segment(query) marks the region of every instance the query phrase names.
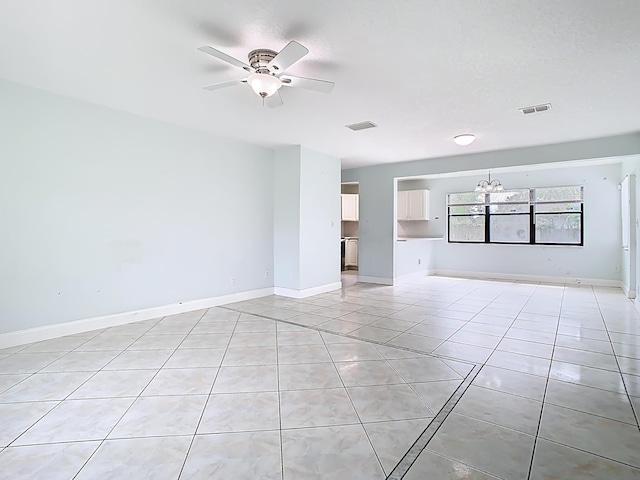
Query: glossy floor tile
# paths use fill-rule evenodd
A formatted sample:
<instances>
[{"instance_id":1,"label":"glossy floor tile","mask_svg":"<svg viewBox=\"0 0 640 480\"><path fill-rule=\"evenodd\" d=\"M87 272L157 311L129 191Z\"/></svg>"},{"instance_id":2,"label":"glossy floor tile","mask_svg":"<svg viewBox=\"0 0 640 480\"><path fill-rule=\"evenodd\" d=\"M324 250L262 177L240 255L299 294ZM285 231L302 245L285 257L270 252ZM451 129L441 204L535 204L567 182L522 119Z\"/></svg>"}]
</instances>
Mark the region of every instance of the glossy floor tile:
<instances>
[{"instance_id":1,"label":"glossy floor tile","mask_svg":"<svg viewBox=\"0 0 640 480\"><path fill-rule=\"evenodd\" d=\"M357 478L368 479L381 479L385 478L384 472L362 425L341 426L286 430L282 431L282 451L284 471L284 477L288 480L316 480L333 479L348 480Z\"/></svg>"},{"instance_id":2,"label":"glossy floor tile","mask_svg":"<svg viewBox=\"0 0 640 480\"><path fill-rule=\"evenodd\" d=\"M640 315L619 289L440 277L423 277L388 286L349 282L343 289L303 299L271 296L0 350L0 476L9 478L292 479L525 479L640 479L638 411L640 407Z\"/></svg>"},{"instance_id":3,"label":"glossy floor tile","mask_svg":"<svg viewBox=\"0 0 640 480\"><path fill-rule=\"evenodd\" d=\"M449 457L462 463L502 478L509 479L527 479L531 456L533 452L535 437L490 423L461 415L454 412L446 420L427 447L427 451Z\"/></svg>"},{"instance_id":4,"label":"glossy floor tile","mask_svg":"<svg viewBox=\"0 0 640 480\"><path fill-rule=\"evenodd\" d=\"M480 471L460 462L434 453L429 451L424 451L417 460L411 467L402 479L409 480L442 479L463 480L494 480L500 478Z\"/></svg>"}]
</instances>

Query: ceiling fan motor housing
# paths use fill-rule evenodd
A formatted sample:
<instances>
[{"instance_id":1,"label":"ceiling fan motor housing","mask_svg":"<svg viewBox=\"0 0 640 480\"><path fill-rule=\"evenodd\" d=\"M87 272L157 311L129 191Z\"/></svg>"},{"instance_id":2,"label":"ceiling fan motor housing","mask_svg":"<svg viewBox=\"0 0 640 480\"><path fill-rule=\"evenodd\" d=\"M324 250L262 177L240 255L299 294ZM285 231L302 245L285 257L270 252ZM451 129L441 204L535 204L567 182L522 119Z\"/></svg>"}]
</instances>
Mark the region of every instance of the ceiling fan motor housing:
<instances>
[{"instance_id":1,"label":"ceiling fan motor housing","mask_svg":"<svg viewBox=\"0 0 640 480\"><path fill-rule=\"evenodd\" d=\"M262 73L273 74L268 67L269 62L277 55L277 52L267 49L258 49L251 51L248 55L249 63L254 70L258 73ZM273 68L277 70L277 66Z\"/></svg>"}]
</instances>

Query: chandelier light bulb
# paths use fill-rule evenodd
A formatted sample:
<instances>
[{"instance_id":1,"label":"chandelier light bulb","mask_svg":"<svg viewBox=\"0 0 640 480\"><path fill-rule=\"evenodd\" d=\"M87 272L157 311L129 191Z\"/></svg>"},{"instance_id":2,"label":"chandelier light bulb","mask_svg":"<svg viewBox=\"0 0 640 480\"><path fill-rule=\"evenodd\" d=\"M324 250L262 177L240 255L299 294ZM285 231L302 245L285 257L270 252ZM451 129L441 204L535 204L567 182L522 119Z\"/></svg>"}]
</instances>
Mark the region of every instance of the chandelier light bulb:
<instances>
[{"instance_id":1,"label":"chandelier light bulb","mask_svg":"<svg viewBox=\"0 0 640 480\"><path fill-rule=\"evenodd\" d=\"M488 180L480 180L476 186L474 190L475 193L485 193L500 192L504 191L504 187L498 179L491 180L491 175L489 171Z\"/></svg>"}]
</instances>

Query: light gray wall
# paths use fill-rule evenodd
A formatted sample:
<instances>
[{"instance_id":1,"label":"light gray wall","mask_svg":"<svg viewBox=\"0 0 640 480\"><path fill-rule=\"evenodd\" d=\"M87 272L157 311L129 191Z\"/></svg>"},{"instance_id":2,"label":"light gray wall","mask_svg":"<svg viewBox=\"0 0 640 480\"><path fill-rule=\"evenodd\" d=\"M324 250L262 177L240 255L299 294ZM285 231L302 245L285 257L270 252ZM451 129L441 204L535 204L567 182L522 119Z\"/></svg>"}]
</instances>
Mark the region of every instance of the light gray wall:
<instances>
[{"instance_id":1,"label":"light gray wall","mask_svg":"<svg viewBox=\"0 0 640 480\"><path fill-rule=\"evenodd\" d=\"M638 175L640 172L640 156L634 156L624 161L621 166L622 172L622 179L628 175L635 175L635 182L630 187L630 205L629 212L630 216L629 220L630 226L630 249L622 251L621 268L621 273L622 281L625 291L633 291L632 296L638 294L637 280L640 266L637 261L638 215L640 211L640 198L638 191L640 179Z\"/></svg>"},{"instance_id":2,"label":"light gray wall","mask_svg":"<svg viewBox=\"0 0 640 480\"><path fill-rule=\"evenodd\" d=\"M362 169L358 172L359 188L359 225L358 264L359 276L371 279L384 279L389 282L393 277L394 233L395 207L395 197L393 177L382 176L374 169ZM345 172L343 171L343 182Z\"/></svg>"},{"instance_id":3,"label":"light gray wall","mask_svg":"<svg viewBox=\"0 0 640 480\"><path fill-rule=\"evenodd\" d=\"M340 159L313 151L303 147L301 151L301 169L300 184L301 188L300 203L301 218L300 223L300 261L301 265L300 290L340 282L340 229L341 215L340 192Z\"/></svg>"},{"instance_id":4,"label":"light gray wall","mask_svg":"<svg viewBox=\"0 0 640 480\"><path fill-rule=\"evenodd\" d=\"M535 275L572 278L576 277L612 280L621 280L621 240L620 193L617 187L621 180L620 163L584 167L561 168L492 175L500 180L506 189L576 185L584 185L584 247L552 246L492 245L457 244L444 241L438 242L434 251L435 269L444 270ZM446 193L472 191L481 175L428 180L428 187L431 192L431 214L437 216L441 219L429 221L429 235L446 236Z\"/></svg>"},{"instance_id":5,"label":"light gray wall","mask_svg":"<svg viewBox=\"0 0 640 480\"><path fill-rule=\"evenodd\" d=\"M273 151L223 139L2 81L0 85L0 206L0 332L4 332L268 287L273 279L264 277L265 270L273 272L274 172Z\"/></svg>"},{"instance_id":6,"label":"light gray wall","mask_svg":"<svg viewBox=\"0 0 640 480\"><path fill-rule=\"evenodd\" d=\"M301 165L300 160L301 150L300 146L278 148L275 152L274 187L274 286L279 287L298 290L300 283L300 199L301 195L300 186Z\"/></svg>"},{"instance_id":7,"label":"light gray wall","mask_svg":"<svg viewBox=\"0 0 640 480\"><path fill-rule=\"evenodd\" d=\"M631 155L640 153L640 134L631 134L621 136L560 144L459 156L389 164L342 171L342 182L358 181L360 189L360 274L389 279L393 277L394 237L393 239L394 178L448 173L522 165L533 165ZM610 273L611 250L607 250L606 261L602 261L597 270L589 272L588 277L620 278L619 272ZM558 266L554 270L560 274L564 268ZM429 235L435 235L437 230L433 231L429 225ZM521 253L520 247L508 247ZM613 243L606 248L613 249ZM495 268L489 264L485 268ZM441 216L441 222L447 220ZM573 271L572 276L579 274Z\"/></svg>"},{"instance_id":8,"label":"light gray wall","mask_svg":"<svg viewBox=\"0 0 640 480\"><path fill-rule=\"evenodd\" d=\"M395 277L422 272L434 269L436 260L434 252L437 247L444 240L412 239L411 240L399 241L396 242L395 269Z\"/></svg>"},{"instance_id":9,"label":"light gray wall","mask_svg":"<svg viewBox=\"0 0 640 480\"><path fill-rule=\"evenodd\" d=\"M275 168L274 175L275 197L275 227L274 265L275 271L274 286L299 291L315 287L319 287L340 281L340 163L339 159L298 146L278 148L275 152Z\"/></svg>"}]
</instances>

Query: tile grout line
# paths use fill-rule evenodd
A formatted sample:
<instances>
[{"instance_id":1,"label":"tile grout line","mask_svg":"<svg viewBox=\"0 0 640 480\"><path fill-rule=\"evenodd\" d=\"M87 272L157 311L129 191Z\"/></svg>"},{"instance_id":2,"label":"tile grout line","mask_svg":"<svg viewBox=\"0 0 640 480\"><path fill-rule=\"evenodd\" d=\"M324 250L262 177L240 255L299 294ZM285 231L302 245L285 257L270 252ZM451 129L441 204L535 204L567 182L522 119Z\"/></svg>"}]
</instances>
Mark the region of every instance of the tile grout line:
<instances>
[{"instance_id":1,"label":"tile grout line","mask_svg":"<svg viewBox=\"0 0 640 480\"><path fill-rule=\"evenodd\" d=\"M276 373L278 409L279 425L280 452L281 474L281 479L284 480L285 476L284 454L283 439L282 417L281 398L279 367L280 360L279 357L280 356L278 338L279 334L278 325L276 322L275 327L275 338L276 360Z\"/></svg>"},{"instance_id":2,"label":"tile grout line","mask_svg":"<svg viewBox=\"0 0 640 480\"><path fill-rule=\"evenodd\" d=\"M236 329L241 315L239 313L237 318L236 318L234 327L222 357L220 360L220 364L217 370L213 381L205 402L197 424L188 447L177 478L179 479L182 475L194 442L197 435L197 432L205 412L218 376L222 367L222 363L226 354L227 354L230 344ZM192 331L209 309L206 311L200 318L191 330Z\"/></svg>"},{"instance_id":3,"label":"tile grout line","mask_svg":"<svg viewBox=\"0 0 640 480\"><path fill-rule=\"evenodd\" d=\"M616 464L623 465L637 471L640 474L640 467L627 462L615 459L606 456L602 454L592 452L588 450L556 440L552 440L543 438L544 441L565 447L571 449L579 451L588 455L598 457L600 458Z\"/></svg>"},{"instance_id":4,"label":"tile grout line","mask_svg":"<svg viewBox=\"0 0 640 480\"><path fill-rule=\"evenodd\" d=\"M458 402L469 387L482 368L481 365L476 364L442 408L436 415L427 427L387 477L386 480L401 480L437 432Z\"/></svg>"},{"instance_id":5,"label":"tile grout line","mask_svg":"<svg viewBox=\"0 0 640 480\"><path fill-rule=\"evenodd\" d=\"M469 387L482 368L486 363L486 361L479 364L475 364L472 370L465 379L442 409L441 409L422 435L416 441L412 447L398 464L387 478L387 480L400 480L408 471L412 465L436 433L444 421L448 416ZM531 300L533 293L527 295L528 299L519 311L510 324L512 326L524 309L527 303ZM501 296L506 290L493 297L487 306ZM492 349L492 355L496 350L497 346Z\"/></svg>"},{"instance_id":6,"label":"tile grout line","mask_svg":"<svg viewBox=\"0 0 640 480\"><path fill-rule=\"evenodd\" d=\"M355 337L348 334L342 334L329 331L326 332L333 335L336 335L336 337L341 337L352 338L356 340L376 346L380 346L384 347L393 348L397 349L399 351L403 351L402 350L411 352L415 351L410 348L402 347L400 346L390 345L372 340ZM289 324L297 326L308 329L312 331L314 330L320 332L318 333L322 333L324 330L322 329L307 325L302 325L295 323L293 318L290 320L283 320L275 318L270 318L264 315L255 314L251 313L251 315L255 315L257 317L262 317L262 318L277 322L283 322L282 325ZM466 364L473 365L473 363L467 360L462 360L451 357L444 357L441 355L432 354L424 352L418 350L414 352L421 354L421 356L438 358L441 359L445 359L452 358L450 359L463 363L461 364ZM561 325L560 324L560 320L558 320L558 322L556 326L556 332L552 350L551 360L553 363L553 354L555 351L556 347L560 346L562 346L557 344L558 333ZM474 365L470 372L466 375L468 376L463 379L463 383L465 382L468 377L472 373L477 369L479 371L475 372L474 378L478 375L481 370L482 366L483 366L481 361L480 363ZM536 432L534 442L534 447L532 451L531 462L528 473L529 476L531 476L533 462L536 450L536 443L538 439L538 435ZM543 392L543 397L542 401L543 405L546 403L546 399L547 389L551 379L550 374L550 369L547 373L544 394ZM567 286L566 283L564 286L562 296L563 294L563 299L567 300L572 297L569 295L570 291ZM182 468L184 468L185 463L194 440L196 435L195 432L192 436L190 445L186 455L185 460L183 463ZM283 458L282 455L282 418L280 418L280 427L281 449L281 458ZM596 454L588 452L584 450L578 449L577 447L573 447L569 445L566 445L571 448L572 448L589 453L593 455L599 456L603 458L608 458L601 455ZM211 389L210 387L209 397L211 396L211 392L212 390L219 372L220 367L219 367L215 377ZM544 409L541 409L540 417L538 421L538 433L539 431L541 426L542 410ZM618 359L616 354L615 356L615 352L614 350L614 355L616 358L616 360L619 372L620 374L620 365L617 361ZM279 374L279 357L276 357L277 361L276 362L278 366L277 374L278 372ZM277 338L277 332L276 335L276 353L278 353L277 350L278 341ZM326 349L327 344L325 338L321 336L324 343ZM599 307L601 318L603 314L602 311L598 302L598 309ZM202 413L201 414L200 420L201 420L203 414L206 409L206 403ZM534 299L534 296L530 294L529 296L529 300L527 301ZM445 405L446 405L450 402L451 402L453 395L452 395ZM605 329L607 330L607 334L609 334L609 333L606 322L605 323ZM466 389L465 391L460 394L461 399L466 392ZM563 443L559 442L558 441L552 443L557 443L561 445L565 445ZM90 457L90 458L95 455L95 452L100 445L99 445L94 452ZM441 423L445 421L447 417L445 416L446 417L442 419ZM227 309L225 310L233 310L231 309L223 306L222 307ZM528 354L524 353L520 355L529 356L529 354ZM515 320L516 322L517 317L513 319L512 323L512 325ZM307 314L307 312L302 312L301 315L303 315ZM141 337L148 333L148 330L141 336ZM565 347L563 348L573 349L573 347ZM129 346L122 351L126 351L131 345ZM470 383L467 387L468 388L473 381L473 378ZM616 462L621 463L620 461L616 460L611 460ZM595 289L592 287L591 286L592 293L596 293L592 291ZM236 319L236 327L238 324L238 319ZM611 344L611 339L610 334L609 337L609 341ZM596 387L586 386L589 388L598 388ZM439 429L441 425L440 425L435 429L437 430ZM62 358L66 355L70 353L71 352L67 352ZM229 341L227 344L227 350L229 346ZM492 349L496 351L497 346ZM278 388L279 386L279 375L278 377ZM280 401L279 403L279 414L280 412ZM283 464L282 468L284 473L284 464ZM159 369L164 369L164 364L161 368ZM41 368L41 370L45 368L47 368L47 366ZM465 325L469 323L470 321L468 320ZM507 368L505 367L495 367L498 368ZM520 313L522 313L522 309L524 309L524 307L523 306ZM233 336L233 331L232 334L230 338L234 337ZM332 361L333 362L335 368L336 363ZM455 404L452 408L452 412L455 406ZM183 340L180 344L184 343L184 339ZM375 452L377 456L377 453L374 448L374 452ZM188 338L189 334L187 334L186 338ZM175 352L179 346L173 351ZM454 391L454 396L456 392L457 394L457 388L455 393ZM0 452L4 449L0 448ZM567 296L565 298L565 294L566 292ZM504 335L502 335L503 340L504 339ZM628 391L627 392L627 396L629 396ZM636 422L637 420L637 413L636 415ZM397 466L393 469L395 470L398 466ZM604 302L607 299L603 299ZM35 373L40 373L40 371L39 371ZM103 440L101 441L103 442L107 439ZM424 448L422 449L426 448L426 443ZM84 464L81 469L84 468ZM281 308L286 308L284 307L278 307ZM182 367L176 367L179 368L184 368ZM633 403L632 405L631 404L633 410ZM566 408L571 408L569 407L563 407ZM560 313L560 318L562 318ZM235 331L235 326L234 328L234 333ZM15 352L16 354L20 352ZM625 385L625 390L626 388L626 383ZM196 427L196 433L197 431L197 427ZM403 475L407 474L405 472ZM79 347L74 347L77 348L81 348ZM519 353L517 352L512 352L515 353ZM432 419L435 420L435 417ZM359 422L362 424L362 421ZM225 350L225 354L226 356L226 352ZM624 378L623 376L623 380L624 382ZM605 417L603 418L607 418L609 417ZM68 442L64 442L62 443L66 443ZM410 469L411 465L409 465ZM580 349L577 350L581 351ZM459 397L458 402L460 399ZM179 474L182 474L182 470L181 473ZM140 395L137 396L140 397ZM98 336L100 335L99 333ZM224 354L223 357L224 359ZM156 374L158 373L157 371ZM35 374L30 374L33 375ZM143 390L144 392L144 387ZM579 411L581 410L576 410ZM357 415L357 410L356 413ZM492 422L487 422L490 423ZM435 431L434 434L435 436ZM144 438L146 437L141 437ZM85 464L86 466L86 461ZM392 477L387 477L390 478Z\"/></svg>"},{"instance_id":7,"label":"tile grout line","mask_svg":"<svg viewBox=\"0 0 640 480\"><path fill-rule=\"evenodd\" d=\"M268 316L264 314L260 314L250 313L250 314L260 318L292 325L311 330L328 333L347 338L351 338L355 340L362 341L366 343L382 346L382 347L395 348L401 350L419 354L423 356L440 359L442 362L442 358L448 359L448 357L446 357L435 355L429 353L406 347L391 345L381 342L373 340L368 339L364 339L357 337L348 334L336 333L314 326L305 325L294 322L295 317L288 319L279 319ZM349 399L359 421L372 447L373 451L376 456L381 467L384 473L384 468L376 450L371 442L369 435L364 427L364 424L353 404L351 397L348 390L344 384L341 377L338 375L348 396ZM456 390L450 399L440 411L430 422L425 432L432 426L438 417L439 414L443 412L447 405L451 400L455 398L455 405L464 392L461 392L457 398L456 393L464 383L464 379L460 386ZM469 378L474 371L474 367L477 370L473 376L470 381L472 381L475 377L479 371L480 367L467 360L463 360L451 357L451 359L467 365L472 365L472 370L468 373L466 378ZM220 306L220 307L228 310L235 311L242 313L246 313L241 310L234 308L224 306ZM446 366L453 372L458 375L460 374L447 364ZM321 336L325 348L327 348L325 339ZM332 361L333 367L337 369L335 362L332 357ZM424 431L423 433L415 443L414 441L414 446L420 439L424 435ZM397 469L398 465L395 466L391 473ZM431 437L435 434L436 428L431 435ZM409 385L405 380L405 385ZM459 330L462 326L455 330ZM419 450L422 451L424 447ZM467 320L465 324L469 322ZM415 461L415 458L411 462ZM281 447L282 449L282 442Z\"/></svg>"},{"instance_id":8,"label":"tile grout line","mask_svg":"<svg viewBox=\"0 0 640 480\"><path fill-rule=\"evenodd\" d=\"M408 347L396 345L390 345L379 341L361 338L348 334L340 333L320 328L317 326L312 326L296 323L290 320L283 320L271 317L261 314L250 314L265 319L288 324L308 329L341 337L381 346L405 351L440 359L443 358L457 361L471 365L475 365L472 361L439 355L435 355L431 353ZM223 306L217 307L220 308L241 313L246 313L239 310Z\"/></svg>"},{"instance_id":9,"label":"tile grout line","mask_svg":"<svg viewBox=\"0 0 640 480\"><path fill-rule=\"evenodd\" d=\"M544 410L545 410L545 401L548 390L549 383L556 346L558 332L560 325L560 320L562 313L562 306L567 288L565 283L562 292L562 298L560 302L560 307L558 315L554 341L549 364L549 368L547 372L545 385L543 395L541 400L542 404L538 421L538 425L534 437L533 447L531 453L531 458L527 474L527 480L530 480L534 462L536 450L540 432Z\"/></svg>"},{"instance_id":10,"label":"tile grout line","mask_svg":"<svg viewBox=\"0 0 640 480\"><path fill-rule=\"evenodd\" d=\"M17 440L21 437L31 428L37 423L52 412L61 405L64 401L69 400L69 397L83 386L93 378L101 371L103 370L106 365L105 365L96 371L76 388L72 391L64 398L60 400L51 400L51 402L58 402L54 407L44 414L33 423L25 429L4 448L8 448ZM43 369L47 368L62 358L71 353L81 346L85 344L92 339L100 335L101 334L97 334L92 337L86 341L70 350L57 359L52 361L35 372L30 374L24 379L22 381L6 390L7 391L34 376L41 373ZM43 372L43 374L52 373L79 373L85 371L79 371L75 372ZM109 361L107 364L114 360L114 359L127 349L126 348L119 352L118 355ZM89 399L71 399L71 401L76 400L91 400ZM38 353L58 353L56 352L35 352ZM43 444L33 444L36 445L45 445ZM89 458L96 452L94 451ZM104 439L99 442L103 443ZM28 345L23 348L26 348L30 345ZM106 398L113 398L111 397L103 397ZM14 402L17 403L24 403L22 402ZM48 442L51 443L57 443L55 442ZM48 402L45 399L44 402ZM100 445L97 446L96 451L97 449Z\"/></svg>"},{"instance_id":11,"label":"tile grout line","mask_svg":"<svg viewBox=\"0 0 640 480\"><path fill-rule=\"evenodd\" d=\"M129 397L121 397L124 398L134 398L131 404L109 430L103 439L99 440L99 444L96 448L83 464L73 477L74 480L77 477L108 439L109 436L115 429L120 422L131 409L137 400L141 398L144 391L150 384L170 359L173 354L177 351L180 345L188 335L188 333L185 337L167 358L151 378L142 389L138 395ZM116 359L138 340L134 340L113 359L97 371L91 378L101 371L104 371L104 367ZM151 329L162 321L165 317L162 318L143 333L138 339L147 334ZM192 327L190 331L195 327L202 317L202 314L197 323ZM80 387L69 394L70 395L79 389ZM119 398L117 397L105 397L108 398Z\"/></svg>"},{"instance_id":12,"label":"tile grout line","mask_svg":"<svg viewBox=\"0 0 640 480\"><path fill-rule=\"evenodd\" d=\"M63 399L59 401L57 405L44 415L38 421L42 420L43 418L57 408L72 395L88 382L100 372L103 371L104 367L117 358L121 353L125 351L128 346L112 359L95 372L85 381L71 392ZM131 404L116 423L109 431L106 436L102 440L98 440L99 444L93 451L72 478L76 478L80 472L94 455L106 440L109 435L113 430L118 423L122 418L129 410L133 404L133 401ZM63 358L70 353L76 351L76 349L85 344L94 338L95 338L101 334L97 334L85 342L70 350L61 357L59 358ZM14 442L28 431L35 423L22 432L20 436L14 440ZM40 371L56 362L56 359L55 361L40 369ZM76 399L79 400L90 400L88 399ZM105 398L111 398L110 396Z\"/></svg>"},{"instance_id":13,"label":"tile grout line","mask_svg":"<svg viewBox=\"0 0 640 480\"><path fill-rule=\"evenodd\" d=\"M614 360L615 360L622 383L625 389L625 392L633 413L636 420L636 427L640 428L640 413L636 409L629 393L629 390L627 386L627 383L621 369L619 360L615 350L613 347L613 344L607 323L602 312L601 306L597 296L594 291L594 295L596 303L598 306L598 310L602 319L607 336L612 349Z\"/></svg>"},{"instance_id":14,"label":"tile grout line","mask_svg":"<svg viewBox=\"0 0 640 480\"><path fill-rule=\"evenodd\" d=\"M321 326L313 326L296 323L294 316L290 319L278 319L262 314L258 314L250 313L261 318L284 323L339 336L345 338L349 338L371 344L388 347L419 354L433 358L454 360L464 364L473 365L472 369L453 395L445 405L432 420L427 428L392 471L386 479L393 479L392 475L400 468L405 468L401 475L404 476L419 454L433 437L443 421L448 415L470 385L471 381L476 377L485 362L480 365L474 363L466 360L434 354L402 346L390 345L389 344L373 340L360 338L353 335L333 332L319 327ZM421 448L415 453L415 457L411 459L407 466L403 463L410 453L414 452L416 446L420 443L424 442ZM240 309L223 306L219 306L222 308L243 313ZM495 300L505 292L501 292L493 297L489 304ZM465 325L471 321L467 320L464 325L460 326L455 333L461 329ZM464 297L478 290L478 287L471 292L468 292ZM374 452L380 463L377 452L374 447ZM512 320L511 325L515 322L517 316ZM347 389L346 390L350 400L353 403ZM530 300L532 295L530 293L528 300ZM324 337L322 342L326 345ZM524 305L519 312L521 314ZM444 410L450 406L450 410ZM472 318L479 314L475 313ZM428 436L424 434L431 432ZM442 340L441 344L447 340ZM360 418L356 410L356 415ZM497 350L494 346L493 351ZM463 385L466 385L463 390ZM335 369L335 362L333 362ZM454 369L450 368L456 373ZM360 420L362 426L362 421Z\"/></svg>"},{"instance_id":15,"label":"tile grout line","mask_svg":"<svg viewBox=\"0 0 640 480\"><path fill-rule=\"evenodd\" d=\"M332 364L340 381L350 403L362 429L364 432L377 460L380 467L384 475L384 467L366 429L358 411L357 410L354 404L350 394L338 369L324 338L320 335L324 346L332 360Z\"/></svg>"},{"instance_id":16,"label":"tile grout line","mask_svg":"<svg viewBox=\"0 0 640 480\"><path fill-rule=\"evenodd\" d=\"M443 423L479 373L486 363L486 361L475 365L458 388L439 412L427 428L401 460L388 477L387 480L400 480L408 473L409 469L437 432ZM526 301L509 325L512 326L526 305ZM483 310L503 294L506 290L493 297L494 298L483 309ZM529 294L527 302L530 300L533 294ZM492 355L496 351L497 345L493 349ZM466 325L471 322L471 319L464 324ZM474 292L469 292L463 298ZM472 318L481 313L481 312L476 313ZM501 339L505 339L504 334Z\"/></svg>"}]
</instances>

